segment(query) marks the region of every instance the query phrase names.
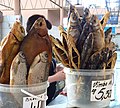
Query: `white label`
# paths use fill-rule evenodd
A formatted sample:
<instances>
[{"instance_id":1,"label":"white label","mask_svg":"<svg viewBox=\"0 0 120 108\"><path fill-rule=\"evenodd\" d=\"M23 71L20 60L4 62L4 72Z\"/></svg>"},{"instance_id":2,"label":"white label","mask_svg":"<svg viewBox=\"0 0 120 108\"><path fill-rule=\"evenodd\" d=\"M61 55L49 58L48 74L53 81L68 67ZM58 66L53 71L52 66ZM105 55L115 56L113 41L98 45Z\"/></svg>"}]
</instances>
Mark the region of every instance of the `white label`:
<instances>
[{"instance_id":1,"label":"white label","mask_svg":"<svg viewBox=\"0 0 120 108\"><path fill-rule=\"evenodd\" d=\"M37 98L33 97L23 97L23 108L41 108L41 103L43 100L46 101L46 94L40 94L42 95L38 95ZM38 99L38 97L39 97L39 98Z\"/></svg>"},{"instance_id":2,"label":"white label","mask_svg":"<svg viewBox=\"0 0 120 108\"><path fill-rule=\"evenodd\" d=\"M100 81L102 80L98 81L92 81L91 90L91 99L89 100L94 101L101 101L106 100L111 98L112 90L112 79L108 79L110 80L104 80Z\"/></svg>"}]
</instances>

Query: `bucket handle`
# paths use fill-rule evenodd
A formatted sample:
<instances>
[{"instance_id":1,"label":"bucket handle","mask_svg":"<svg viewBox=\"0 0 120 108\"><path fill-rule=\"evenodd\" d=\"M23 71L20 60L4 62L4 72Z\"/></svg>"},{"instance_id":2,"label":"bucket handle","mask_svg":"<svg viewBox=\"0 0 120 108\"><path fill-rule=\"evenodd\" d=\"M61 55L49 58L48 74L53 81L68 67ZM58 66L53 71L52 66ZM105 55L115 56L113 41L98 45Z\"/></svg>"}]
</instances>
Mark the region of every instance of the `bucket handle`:
<instances>
[{"instance_id":1,"label":"bucket handle","mask_svg":"<svg viewBox=\"0 0 120 108\"><path fill-rule=\"evenodd\" d=\"M46 92L43 93L38 96L35 95L23 89L21 89L21 92L29 96L40 100L40 101L44 101L48 99L47 94L46 96Z\"/></svg>"}]
</instances>

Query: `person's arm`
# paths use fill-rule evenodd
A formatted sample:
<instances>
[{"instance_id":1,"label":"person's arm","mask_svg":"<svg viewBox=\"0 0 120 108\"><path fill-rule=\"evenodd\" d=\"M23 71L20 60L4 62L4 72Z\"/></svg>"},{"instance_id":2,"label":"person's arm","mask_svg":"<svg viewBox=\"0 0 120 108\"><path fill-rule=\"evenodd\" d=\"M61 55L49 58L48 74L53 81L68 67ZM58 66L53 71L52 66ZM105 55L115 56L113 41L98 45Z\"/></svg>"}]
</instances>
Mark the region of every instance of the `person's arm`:
<instances>
[{"instance_id":1,"label":"person's arm","mask_svg":"<svg viewBox=\"0 0 120 108\"><path fill-rule=\"evenodd\" d=\"M48 77L48 82L52 83L53 82L58 81L65 80L65 74L63 70L65 69L62 70L57 72L53 75Z\"/></svg>"}]
</instances>

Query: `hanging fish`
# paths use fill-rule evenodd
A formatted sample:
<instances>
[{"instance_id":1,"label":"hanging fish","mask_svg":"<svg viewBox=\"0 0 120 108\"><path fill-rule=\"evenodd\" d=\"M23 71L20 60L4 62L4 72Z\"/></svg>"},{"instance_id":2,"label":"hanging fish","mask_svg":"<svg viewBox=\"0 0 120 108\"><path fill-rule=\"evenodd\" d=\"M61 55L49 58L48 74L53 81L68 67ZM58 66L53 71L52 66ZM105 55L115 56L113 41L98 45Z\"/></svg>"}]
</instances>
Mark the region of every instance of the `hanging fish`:
<instances>
[{"instance_id":1,"label":"hanging fish","mask_svg":"<svg viewBox=\"0 0 120 108\"><path fill-rule=\"evenodd\" d=\"M59 31L61 39L62 44L63 46L66 50L68 52L67 39L67 31L64 30L63 26L58 26Z\"/></svg>"},{"instance_id":2,"label":"hanging fish","mask_svg":"<svg viewBox=\"0 0 120 108\"><path fill-rule=\"evenodd\" d=\"M93 31L92 29L93 33L92 31L94 38L94 39L93 52L94 52L98 51L104 48L105 46L105 37L103 29L101 25L97 16L96 15L92 15L90 22L90 26L91 24Z\"/></svg>"},{"instance_id":3,"label":"hanging fish","mask_svg":"<svg viewBox=\"0 0 120 108\"><path fill-rule=\"evenodd\" d=\"M76 6L72 6L71 4L70 9L70 13L71 11L70 16L70 17L67 28L67 35L69 35L70 34L74 39L74 43L75 41L75 44L78 39L81 33L82 29L80 25L80 18L78 13L75 7Z\"/></svg>"},{"instance_id":4,"label":"hanging fish","mask_svg":"<svg viewBox=\"0 0 120 108\"><path fill-rule=\"evenodd\" d=\"M79 69L80 67L80 55L76 47L74 40L74 39L69 33L68 38L68 49L69 47L68 52L68 57L70 61L70 64L71 68L75 69Z\"/></svg>"},{"instance_id":5,"label":"hanging fish","mask_svg":"<svg viewBox=\"0 0 120 108\"><path fill-rule=\"evenodd\" d=\"M107 68L112 69L114 69L117 58L117 54L118 53L114 52L109 60L108 60L107 64Z\"/></svg>"},{"instance_id":6,"label":"hanging fish","mask_svg":"<svg viewBox=\"0 0 120 108\"><path fill-rule=\"evenodd\" d=\"M81 55L81 67L80 65L81 69L82 69L86 68L88 60L92 53L93 49L93 47L94 37L92 33L90 33L84 43L83 48Z\"/></svg>"},{"instance_id":7,"label":"hanging fish","mask_svg":"<svg viewBox=\"0 0 120 108\"><path fill-rule=\"evenodd\" d=\"M17 54L19 51L19 50L21 43L22 42L25 35L25 31L23 27L20 22L16 21L13 25L13 26L9 33L3 40L1 44L2 45L1 48L1 53L2 57L0 58L2 58L1 63L1 71L0 69L1 73L0 71L1 74L0 79L0 83L9 84L10 78L10 70L11 64L14 58Z\"/></svg>"},{"instance_id":8,"label":"hanging fish","mask_svg":"<svg viewBox=\"0 0 120 108\"><path fill-rule=\"evenodd\" d=\"M91 29L92 25L91 27L90 23L86 22L84 25L83 29L79 37L79 38L76 43L76 47L80 54L82 53L84 43L88 36L92 31Z\"/></svg>"},{"instance_id":9,"label":"hanging fish","mask_svg":"<svg viewBox=\"0 0 120 108\"><path fill-rule=\"evenodd\" d=\"M109 49L108 48L104 48L102 49L98 51L97 51L91 55L89 59L88 64L87 64L89 69L103 69L105 67L106 69L106 64L108 60L109 54Z\"/></svg>"},{"instance_id":10,"label":"hanging fish","mask_svg":"<svg viewBox=\"0 0 120 108\"><path fill-rule=\"evenodd\" d=\"M81 21L81 27L83 28L85 23L89 23L92 15L90 12L91 11L87 8L85 8L84 11Z\"/></svg>"}]
</instances>

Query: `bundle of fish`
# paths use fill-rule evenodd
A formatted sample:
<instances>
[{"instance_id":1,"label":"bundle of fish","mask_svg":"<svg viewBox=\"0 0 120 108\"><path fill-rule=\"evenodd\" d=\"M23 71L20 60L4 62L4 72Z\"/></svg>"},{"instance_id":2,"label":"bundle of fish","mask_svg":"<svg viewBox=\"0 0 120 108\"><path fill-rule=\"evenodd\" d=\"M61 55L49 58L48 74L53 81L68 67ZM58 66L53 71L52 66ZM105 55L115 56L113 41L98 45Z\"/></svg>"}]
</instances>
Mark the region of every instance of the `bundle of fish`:
<instances>
[{"instance_id":1,"label":"bundle of fish","mask_svg":"<svg viewBox=\"0 0 120 108\"><path fill-rule=\"evenodd\" d=\"M0 64L0 83L4 84L17 85L28 85L35 84L47 81L49 73L49 70L50 64L52 60L52 47L50 39L48 34L48 30L44 18L41 18L41 17L36 20L28 34L25 37L25 32L24 28L21 24L20 22L16 21L13 26L11 30L8 34L1 42L1 46L0 59L1 57Z\"/></svg>"},{"instance_id":2,"label":"bundle of fish","mask_svg":"<svg viewBox=\"0 0 120 108\"><path fill-rule=\"evenodd\" d=\"M71 5L69 10L68 19L67 30L64 29L63 26L58 26L61 38L61 41L58 39L51 36L52 45L54 54L57 60L61 62L65 66L74 69L112 69L114 68L117 57L117 55L115 51L115 47L116 47L115 43L111 41L112 37L112 29L111 27L104 31L104 29L110 16L110 12L106 12L106 13L100 21L97 16L90 13L89 9L86 8L82 17L79 16L77 9L73 6Z\"/></svg>"},{"instance_id":3,"label":"bundle of fish","mask_svg":"<svg viewBox=\"0 0 120 108\"><path fill-rule=\"evenodd\" d=\"M9 92L7 94L5 88L5 93L3 89L0 92L0 96L2 96L0 103L3 103L1 107L0 108L5 108L9 107L14 108L23 108L23 97L29 96L27 95L20 90L24 88L27 92L28 92L34 95L38 95L42 94L46 92L46 89L40 89L40 84L47 81L49 74L49 70L50 64L52 60L52 47L48 32L47 26L45 21L44 18L40 17L34 23L28 34L25 37L25 32L24 28L21 24L21 23L16 21L13 26L11 30L8 34L1 42L0 62L0 83L5 84L10 84L10 88L8 88ZM44 105L44 101L42 101L40 106ZM18 85L16 86L14 88L14 85ZM37 87L37 89L34 88Z\"/></svg>"}]
</instances>

